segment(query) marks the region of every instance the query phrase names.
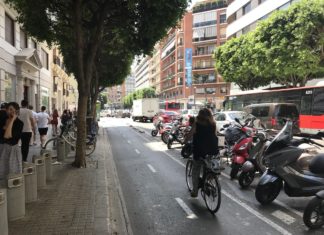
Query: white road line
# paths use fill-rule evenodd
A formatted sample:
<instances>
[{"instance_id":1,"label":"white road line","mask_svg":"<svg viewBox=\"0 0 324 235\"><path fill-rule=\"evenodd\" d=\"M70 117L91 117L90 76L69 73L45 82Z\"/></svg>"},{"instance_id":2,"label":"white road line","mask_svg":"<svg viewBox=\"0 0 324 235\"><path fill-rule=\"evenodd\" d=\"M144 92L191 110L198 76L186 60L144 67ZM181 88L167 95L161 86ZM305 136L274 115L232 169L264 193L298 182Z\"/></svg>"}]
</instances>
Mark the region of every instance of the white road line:
<instances>
[{"instance_id":1,"label":"white road line","mask_svg":"<svg viewBox=\"0 0 324 235\"><path fill-rule=\"evenodd\" d=\"M154 173L156 173L157 172L152 165L148 164L147 163L148 168Z\"/></svg>"},{"instance_id":2,"label":"white road line","mask_svg":"<svg viewBox=\"0 0 324 235\"><path fill-rule=\"evenodd\" d=\"M137 149L135 149L135 152L138 154L140 154L140 151Z\"/></svg>"},{"instance_id":3,"label":"white road line","mask_svg":"<svg viewBox=\"0 0 324 235\"><path fill-rule=\"evenodd\" d=\"M293 223L297 220L295 218L287 214L280 210L277 210L273 212L272 215L282 221L288 225L294 224Z\"/></svg>"},{"instance_id":4,"label":"white road line","mask_svg":"<svg viewBox=\"0 0 324 235\"><path fill-rule=\"evenodd\" d=\"M162 152L165 154L170 158L178 163L184 167L186 167L186 165L184 163L177 159L173 156L170 154L166 152Z\"/></svg>"},{"instance_id":5,"label":"white road line","mask_svg":"<svg viewBox=\"0 0 324 235\"><path fill-rule=\"evenodd\" d=\"M196 219L198 218L193 212L184 202L181 198L175 198L175 199L180 206L185 212L187 214L187 218L192 219Z\"/></svg>"},{"instance_id":6,"label":"white road line","mask_svg":"<svg viewBox=\"0 0 324 235\"><path fill-rule=\"evenodd\" d=\"M293 235L288 231L286 230L282 227L275 223L258 212L249 206L245 203L238 199L234 197L226 191L222 189L222 193L227 197L239 205L264 222L276 230L280 233L284 235Z\"/></svg>"}]
</instances>

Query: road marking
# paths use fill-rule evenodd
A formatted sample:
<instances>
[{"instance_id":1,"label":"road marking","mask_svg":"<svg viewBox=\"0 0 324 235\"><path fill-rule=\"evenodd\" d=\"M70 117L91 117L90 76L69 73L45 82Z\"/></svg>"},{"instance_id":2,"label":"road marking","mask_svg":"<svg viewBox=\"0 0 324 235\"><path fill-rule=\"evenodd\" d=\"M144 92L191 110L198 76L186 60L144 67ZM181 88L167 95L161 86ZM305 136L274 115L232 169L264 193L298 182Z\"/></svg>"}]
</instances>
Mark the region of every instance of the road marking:
<instances>
[{"instance_id":1,"label":"road marking","mask_svg":"<svg viewBox=\"0 0 324 235\"><path fill-rule=\"evenodd\" d=\"M180 206L185 212L187 214L187 218L192 219L196 219L198 218L193 212L184 202L181 198L175 198L175 199Z\"/></svg>"},{"instance_id":2,"label":"road marking","mask_svg":"<svg viewBox=\"0 0 324 235\"><path fill-rule=\"evenodd\" d=\"M135 152L138 154L140 154L140 151L137 149L135 149Z\"/></svg>"},{"instance_id":3,"label":"road marking","mask_svg":"<svg viewBox=\"0 0 324 235\"><path fill-rule=\"evenodd\" d=\"M186 167L186 165L184 163L177 159L173 156L170 154L166 152L162 152L165 154L170 158L178 163L184 167Z\"/></svg>"},{"instance_id":4,"label":"road marking","mask_svg":"<svg viewBox=\"0 0 324 235\"><path fill-rule=\"evenodd\" d=\"M277 210L273 212L272 215L282 221L288 225L290 225L296 221L296 219L289 215L285 213L280 210Z\"/></svg>"},{"instance_id":5,"label":"road marking","mask_svg":"<svg viewBox=\"0 0 324 235\"><path fill-rule=\"evenodd\" d=\"M147 163L148 168L154 173L156 173L156 171L152 165L148 164Z\"/></svg>"},{"instance_id":6,"label":"road marking","mask_svg":"<svg viewBox=\"0 0 324 235\"><path fill-rule=\"evenodd\" d=\"M222 193L227 197L242 207L261 220L266 223L270 226L276 230L280 233L284 235L293 235L288 231L286 230L282 227L275 223L258 212L249 206L245 203L238 199L234 197L226 191L222 189Z\"/></svg>"}]
</instances>

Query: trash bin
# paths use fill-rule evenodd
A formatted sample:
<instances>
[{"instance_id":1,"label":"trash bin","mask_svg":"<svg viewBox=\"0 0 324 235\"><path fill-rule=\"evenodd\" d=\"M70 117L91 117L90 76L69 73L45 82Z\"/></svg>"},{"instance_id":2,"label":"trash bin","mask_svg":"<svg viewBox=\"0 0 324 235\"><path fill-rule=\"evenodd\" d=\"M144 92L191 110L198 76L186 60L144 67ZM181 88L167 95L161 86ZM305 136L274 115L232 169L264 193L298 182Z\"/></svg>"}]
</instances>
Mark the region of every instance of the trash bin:
<instances>
[{"instance_id":1,"label":"trash bin","mask_svg":"<svg viewBox=\"0 0 324 235\"><path fill-rule=\"evenodd\" d=\"M7 190L3 188L0 188L0 228L1 234L6 235L8 235L8 227L7 204Z\"/></svg>"},{"instance_id":2,"label":"trash bin","mask_svg":"<svg viewBox=\"0 0 324 235\"><path fill-rule=\"evenodd\" d=\"M65 141L63 139L59 139L57 145L58 145L57 148L57 160L60 161L64 161L65 157Z\"/></svg>"},{"instance_id":3,"label":"trash bin","mask_svg":"<svg viewBox=\"0 0 324 235\"><path fill-rule=\"evenodd\" d=\"M33 158L33 162L34 162L36 166L37 178L37 185L38 189L46 186L46 175L45 160L44 156L34 156Z\"/></svg>"},{"instance_id":4,"label":"trash bin","mask_svg":"<svg viewBox=\"0 0 324 235\"><path fill-rule=\"evenodd\" d=\"M52 180L53 176L52 169L52 156L50 152L46 152L41 155L44 156L45 160L46 176L46 180L48 181Z\"/></svg>"},{"instance_id":5,"label":"trash bin","mask_svg":"<svg viewBox=\"0 0 324 235\"><path fill-rule=\"evenodd\" d=\"M7 204L8 220L10 221L14 220L19 219L25 216L25 194L24 175L22 174L9 174L7 178Z\"/></svg>"},{"instance_id":6,"label":"trash bin","mask_svg":"<svg viewBox=\"0 0 324 235\"><path fill-rule=\"evenodd\" d=\"M36 167L34 163L30 163L24 162L23 165L23 171L25 179L25 199L26 203L32 202L37 200L37 176Z\"/></svg>"}]
</instances>

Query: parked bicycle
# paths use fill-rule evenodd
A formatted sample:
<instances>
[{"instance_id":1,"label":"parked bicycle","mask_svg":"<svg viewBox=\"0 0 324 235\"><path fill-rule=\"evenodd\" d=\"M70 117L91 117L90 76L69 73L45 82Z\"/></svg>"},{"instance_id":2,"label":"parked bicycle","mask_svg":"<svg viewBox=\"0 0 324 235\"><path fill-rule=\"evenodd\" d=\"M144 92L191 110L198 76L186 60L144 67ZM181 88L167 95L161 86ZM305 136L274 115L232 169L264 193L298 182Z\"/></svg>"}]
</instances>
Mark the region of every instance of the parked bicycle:
<instances>
[{"instance_id":1,"label":"parked bicycle","mask_svg":"<svg viewBox=\"0 0 324 235\"><path fill-rule=\"evenodd\" d=\"M219 210L221 203L221 187L218 179L222 169L221 164L221 160L220 155L208 155L203 160L204 164L201 169L200 176L199 188L201 189L201 195L205 202L207 208L213 215ZM187 186L190 192L193 190L192 179L193 158L189 158L187 162L186 167L186 180Z\"/></svg>"}]
</instances>

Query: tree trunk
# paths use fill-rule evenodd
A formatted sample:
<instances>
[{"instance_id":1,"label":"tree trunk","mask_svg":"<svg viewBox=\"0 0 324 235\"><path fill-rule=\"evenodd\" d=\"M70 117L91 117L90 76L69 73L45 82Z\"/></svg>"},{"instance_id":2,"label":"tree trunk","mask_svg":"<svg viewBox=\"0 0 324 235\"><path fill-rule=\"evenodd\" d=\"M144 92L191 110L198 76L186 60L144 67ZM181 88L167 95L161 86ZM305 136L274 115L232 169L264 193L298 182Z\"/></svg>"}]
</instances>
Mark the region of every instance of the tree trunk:
<instances>
[{"instance_id":1,"label":"tree trunk","mask_svg":"<svg viewBox=\"0 0 324 235\"><path fill-rule=\"evenodd\" d=\"M85 155L85 151L86 129L86 120L87 106L88 96L83 94L79 96L78 103L77 124L77 132L76 151L75 160L73 164L72 165L79 168L86 167Z\"/></svg>"},{"instance_id":2,"label":"tree trunk","mask_svg":"<svg viewBox=\"0 0 324 235\"><path fill-rule=\"evenodd\" d=\"M91 112L93 119L94 122L96 119L96 103L98 98L98 94L100 93L96 92L92 97L91 100L92 98L91 103Z\"/></svg>"}]
</instances>

